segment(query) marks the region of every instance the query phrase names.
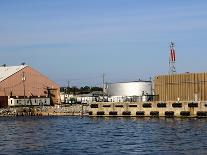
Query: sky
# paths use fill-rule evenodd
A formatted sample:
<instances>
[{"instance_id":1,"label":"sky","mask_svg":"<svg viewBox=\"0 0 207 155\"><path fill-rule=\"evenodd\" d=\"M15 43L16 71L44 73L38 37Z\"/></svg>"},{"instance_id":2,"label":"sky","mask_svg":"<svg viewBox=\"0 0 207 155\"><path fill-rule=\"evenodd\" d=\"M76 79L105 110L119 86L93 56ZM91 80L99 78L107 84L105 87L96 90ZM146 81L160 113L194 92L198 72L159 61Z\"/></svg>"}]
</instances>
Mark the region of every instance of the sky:
<instances>
[{"instance_id":1,"label":"sky","mask_svg":"<svg viewBox=\"0 0 207 155\"><path fill-rule=\"evenodd\" d=\"M140 79L144 80L148 80L152 77L162 74L168 74L169 45L172 40L175 44L175 48L177 57L176 66L177 73L192 72L206 72L207 70L207 0L172 0L174 1L166 0L0 0L0 64L14 65L18 65L24 62L46 75L52 80L64 87L69 79L71 86L101 86L102 80L102 74L105 73L105 80L109 82L132 81Z\"/></svg>"}]
</instances>

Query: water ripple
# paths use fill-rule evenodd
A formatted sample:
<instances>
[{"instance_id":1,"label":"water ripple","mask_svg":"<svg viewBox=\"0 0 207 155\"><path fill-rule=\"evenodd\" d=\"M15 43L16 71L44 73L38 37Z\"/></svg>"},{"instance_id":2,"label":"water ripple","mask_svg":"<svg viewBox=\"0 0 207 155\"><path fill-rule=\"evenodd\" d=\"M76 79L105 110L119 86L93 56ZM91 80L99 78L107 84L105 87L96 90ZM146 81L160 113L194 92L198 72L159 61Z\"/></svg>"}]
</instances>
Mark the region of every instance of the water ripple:
<instances>
[{"instance_id":1,"label":"water ripple","mask_svg":"<svg viewBox=\"0 0 207 155\"><path fill-rule=\"evenodd\" d=\"M93 118L83 117L85 118L77 117L0 117L0 135L1 139L0 144L0 154L73 154L77 155L82 154L130 154L207 154L207 119L171 119L159 118L161 119L153 118Z\"/></svg>"}]
</instances>

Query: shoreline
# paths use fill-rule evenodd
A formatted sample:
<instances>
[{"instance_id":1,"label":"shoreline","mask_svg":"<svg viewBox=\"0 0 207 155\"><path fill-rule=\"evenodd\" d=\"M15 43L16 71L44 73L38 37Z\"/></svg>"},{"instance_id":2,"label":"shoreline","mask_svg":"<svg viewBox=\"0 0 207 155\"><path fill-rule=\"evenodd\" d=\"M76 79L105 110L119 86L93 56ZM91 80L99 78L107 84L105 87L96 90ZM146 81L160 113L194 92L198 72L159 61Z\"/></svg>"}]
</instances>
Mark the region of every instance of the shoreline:
<instances>
[{"instance_id":1,"label":"shoreline","mask_svg":"<svg viewBox=\"0 0 207 155\"><path fill-rule=\"evenodd\" d=\"M72 105L68 106L47 106L41 107L43 106L31 107L15 107L1 108L0 111L0 117L3 116L87 116L88 114L88 106L76 105Z\"/></svg>"}]
</instances>

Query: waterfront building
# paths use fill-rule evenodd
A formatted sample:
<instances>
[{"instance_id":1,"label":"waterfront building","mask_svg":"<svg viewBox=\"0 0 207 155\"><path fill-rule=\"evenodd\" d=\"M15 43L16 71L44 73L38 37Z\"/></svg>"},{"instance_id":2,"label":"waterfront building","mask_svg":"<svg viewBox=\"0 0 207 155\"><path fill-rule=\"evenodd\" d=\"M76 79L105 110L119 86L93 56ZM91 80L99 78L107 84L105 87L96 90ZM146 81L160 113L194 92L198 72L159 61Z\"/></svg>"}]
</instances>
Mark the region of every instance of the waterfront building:
<instances>
[{"instance_id":1,"label":"waterfront building","mask_svg":"<svg viewBox=\"0 0 207 155\"><path fill-rule=\"evenodd\" d=\"M39 72L28 65L22 64L23 65L15 66L8 66L4 65L0 67L0 97L9 97L7 98L14 97L22 97L26 98L37 97L43 96L51 98L51 104L58 104L60 103L60 99L59 95L60 91L60 87L54 82L50 80L44 75ZM0 102L0 106L5 104L6 103L1 103L5 100L9 100L7 99L1 99Z\"/></svg>"},{"instance_id":2,"label":"waterfront building","mask_svg":"<svg viewBox=\"0 0 207 155\"><path fill-rule=\"evenodd\" d=\"M158 97L159 102L160 101L207 101L207 73L186 73L182 74L162 75L155 77L154 82L154 89L155 93Z\"/></svg>"}]
</instances>

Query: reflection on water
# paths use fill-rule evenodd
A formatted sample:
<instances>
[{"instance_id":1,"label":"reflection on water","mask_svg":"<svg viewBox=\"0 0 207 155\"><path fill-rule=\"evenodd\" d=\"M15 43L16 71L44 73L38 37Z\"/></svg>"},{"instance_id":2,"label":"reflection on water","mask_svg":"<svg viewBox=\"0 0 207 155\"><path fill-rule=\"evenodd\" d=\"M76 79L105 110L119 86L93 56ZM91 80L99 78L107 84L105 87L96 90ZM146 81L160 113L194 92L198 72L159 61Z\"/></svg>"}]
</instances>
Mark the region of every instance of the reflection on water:
<instances>
[{"instance_id":1,"label":"reflection on water","mask_svg":"<svg viewBox=\"0 0 207 155\"><path fill-rule=\"evenodd\" d=\"M195 119L149 118L123 118L119 117L115 118L99 118L91 117L93 118L83 117L85 118L77 117L0 117L0 137L1 141L0 146L1 154L164 154L168 153L173 154L207 154L207 119Z\"/></svg>"}]
</instances>

